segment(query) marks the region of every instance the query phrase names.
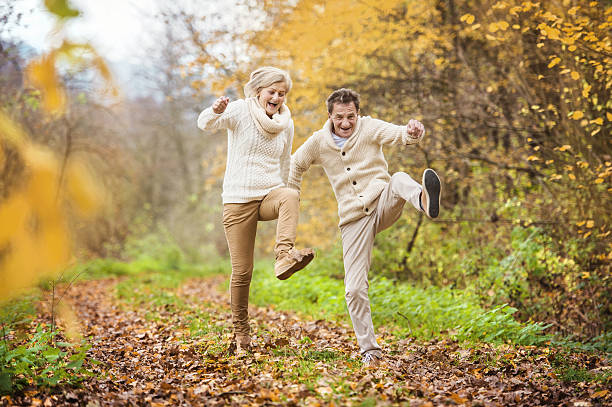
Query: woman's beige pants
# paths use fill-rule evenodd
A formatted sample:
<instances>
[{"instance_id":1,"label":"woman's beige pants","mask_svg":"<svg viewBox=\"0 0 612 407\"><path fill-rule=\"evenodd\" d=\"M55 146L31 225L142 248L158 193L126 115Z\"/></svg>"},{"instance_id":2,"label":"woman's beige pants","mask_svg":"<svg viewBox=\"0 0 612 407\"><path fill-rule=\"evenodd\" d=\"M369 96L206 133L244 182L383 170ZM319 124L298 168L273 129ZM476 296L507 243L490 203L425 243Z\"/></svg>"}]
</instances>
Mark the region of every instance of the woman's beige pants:
<instances>
[{"instance_id":1,"label":"woman's beige pants","mask_svg":"<svg viewBox=\"0 0 612 407\"><path fill-rule=\"evenodd\" d=\"M285 187L272 190L263 200L252 201L247 203L231 203L223 205L223 223L230 254L232 269L230 289L230 296L235 338L240 344L250 344L250 330L248 320L248 309L249 289L252 276L253 266L254 245L256 236L257 222L278 219L274 252L277 257L293 248L295 242L299 211L299 195L297 191Z\"/></svg>"}]
</instances>

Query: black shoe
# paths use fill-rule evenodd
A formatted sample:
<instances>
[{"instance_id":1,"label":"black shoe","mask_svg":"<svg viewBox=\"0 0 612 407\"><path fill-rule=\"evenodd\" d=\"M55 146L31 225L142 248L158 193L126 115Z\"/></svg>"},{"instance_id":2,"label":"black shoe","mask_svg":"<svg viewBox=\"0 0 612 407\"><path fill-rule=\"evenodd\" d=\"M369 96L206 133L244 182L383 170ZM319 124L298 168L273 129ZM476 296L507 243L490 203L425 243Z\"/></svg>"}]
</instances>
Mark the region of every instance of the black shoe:
<instances>
[{"instance_id":1,"label":"black shoe","mask_svg":"<svg viewBox=\"0 0 612 407\"><path fill-rule=\"evenodd\" d=\"M424 171L422 181L423 192L425 196L425 200L424 211L429 218L436 218L439 214L440 203L441 187L441 183L439 178L435 171L429 168Z\"/></svg>"}]
</instances>

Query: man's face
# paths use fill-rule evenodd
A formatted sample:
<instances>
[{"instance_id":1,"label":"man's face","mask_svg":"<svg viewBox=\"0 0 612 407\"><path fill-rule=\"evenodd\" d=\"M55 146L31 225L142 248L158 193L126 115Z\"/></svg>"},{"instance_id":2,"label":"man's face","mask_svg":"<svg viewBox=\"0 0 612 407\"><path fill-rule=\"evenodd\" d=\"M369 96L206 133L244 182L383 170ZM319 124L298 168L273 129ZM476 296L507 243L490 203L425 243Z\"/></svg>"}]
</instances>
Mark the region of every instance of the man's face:
<instances>
[{"instance_id":1,"label":"man's face","mask_svg":"<svg viewBox=\"0 0 612 407\"><path fill-rule=\"evenodd\" d=\"M359 113L355 106L354 101L349 103L334 103L333 106L332 111L329 115L333 125L333 132L340 137L347 138L351 136L355 127Z\"/></svg>"}]
</instances>

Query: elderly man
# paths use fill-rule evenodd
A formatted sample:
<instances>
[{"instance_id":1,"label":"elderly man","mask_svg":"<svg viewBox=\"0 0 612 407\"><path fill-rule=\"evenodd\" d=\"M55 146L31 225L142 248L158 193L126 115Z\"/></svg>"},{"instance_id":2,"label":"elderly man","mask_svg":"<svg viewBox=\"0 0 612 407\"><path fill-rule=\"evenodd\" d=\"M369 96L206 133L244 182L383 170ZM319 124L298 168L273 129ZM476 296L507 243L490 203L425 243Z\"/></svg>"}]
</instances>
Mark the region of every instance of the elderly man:
<instances>
[{"instance_id":1,"label":"elderly man","mask_svg":"<svg viewBox=\"0 0 612 407\"><path fill-rule=\"evenodd\" d=\"M372 118L359 116L359 94L352 90L343 88L333 92L326 101L329 118L321 130L314 133L292 156L288 186L299 191L303 172L316 163L324 168L334 191L338 203L339 225L342 239L345 274L345 298L365 366L377 367L383 354L375 336L368 294L368 274L371 262L371 256L375 235L390 226L400 218L406 200L432 219L439 214L441 185L438 175L431 169L425 169L421 185L404 172L389 175L388 166L382 151L382 145L405 145L418 143L425 134L423 124L416 120L410 120L406 126L400 126Z\"/></svg>"}]
</instances>

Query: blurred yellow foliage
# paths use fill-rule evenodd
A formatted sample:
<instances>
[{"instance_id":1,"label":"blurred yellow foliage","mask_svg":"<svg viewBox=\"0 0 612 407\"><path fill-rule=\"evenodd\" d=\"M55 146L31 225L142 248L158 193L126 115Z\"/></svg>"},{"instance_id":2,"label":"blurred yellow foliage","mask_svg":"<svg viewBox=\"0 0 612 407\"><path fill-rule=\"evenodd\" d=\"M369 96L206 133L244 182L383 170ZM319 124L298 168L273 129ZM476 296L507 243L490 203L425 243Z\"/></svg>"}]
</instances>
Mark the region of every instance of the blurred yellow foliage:
<instances>
[{"instance_id":1,"label":"blurred yellow foliage","mask_svg":"<svg viewBox=\"0 0 612 407\"><path fill-rule=\"evenodd\" d=\"M33 61L28 67L27 72L27 76L32 86L41 90L43 107L48 111L54 113L63 113L65 108L66 98L65 93L58 80L55 68L55 53L50 54L42 57L38 60Z\"/></svg>"},{"instance_id":2,"label":"blurred yellow foliage","mask_svg":"<svg viewBox=\"0 0 612 407\"><path fill-rule=\"evenodd\" d=\"M33 60L28 66L26 70L26 78L30 85L37 89L41 92L43 108L50 113L60 115L65 113L67 97L63 85L59 79L57 65L62 60L72 67L90 66L96 69L102 78L107 82L107 86L111 89L113 96L117 96L117 91L112 82L110 70L104 61L90 44L84 43L75 43L64 40L60 46L37 59Z\"/></svg>"},{"instance_id":3,"label":"blurred yellow foliage","mask_svg":"<svg viewBox=\"0 0 612 407\"><path fill-rule=\"evenodd\" d=\"M64 268L71 258L71 244L69 222L73 210L81 217L93 216L99 209L102 201L102 189L94 180L84 163L68 156L61 160L49 149L31 142L25 132L4 113L0 111L0 169L4 168L0 194L0 284L0 301L19 295L22 289L45 277L52 277ZM61 80L58 65L68 68L93 67L112 88L110 72L104 61L90 44L81 44L63 40L60 45L29 63L25 71L26 83L40 91L42 107L46 113L61 116L67 111L68 97ZM66 0L45 0L45 6L48 11L57 16L60 22L79 15L79 11L70 7ZM22 165L23 171L11 171L10 163Z\"/></svg>"},{"instance_id":4,"label":"blurred yellow foliage","mask_svg":"<svg viewBox=\"0 0 612 407\"><path fill-rule=\"evenodd\" d=\"M5 191L1 191L5 196L0 202L0 283L0 299L7 299L18 295L20 290L36 282L42 277L49 277L54 275L64 267L70 259L70 235L67 223L68 217L66 203L73 203L83 215L91 215L96 212L101 201L100 192L86 168L79 162L70 163L65 170L65 182L61 181L62 164L52 152L43 147L32 144L21 130L4 114L0 112L0 157L5 157L4 150L10 148L24 164L25 169L23 174L12 174L20 179L16 186Z\"/></svg>"}]
</instances>

